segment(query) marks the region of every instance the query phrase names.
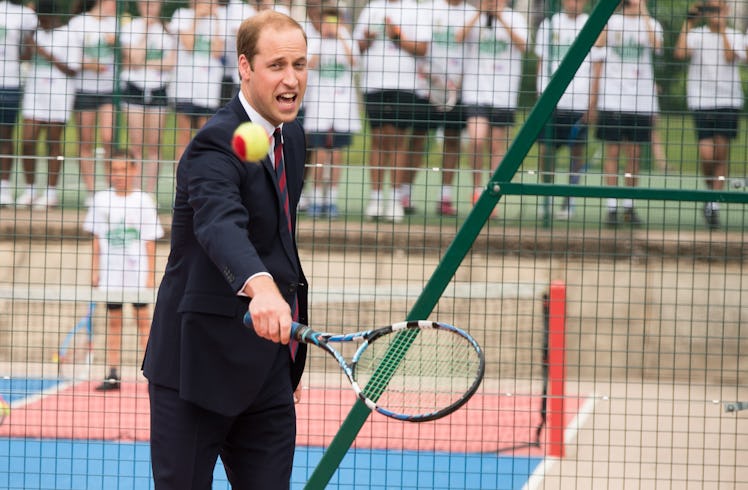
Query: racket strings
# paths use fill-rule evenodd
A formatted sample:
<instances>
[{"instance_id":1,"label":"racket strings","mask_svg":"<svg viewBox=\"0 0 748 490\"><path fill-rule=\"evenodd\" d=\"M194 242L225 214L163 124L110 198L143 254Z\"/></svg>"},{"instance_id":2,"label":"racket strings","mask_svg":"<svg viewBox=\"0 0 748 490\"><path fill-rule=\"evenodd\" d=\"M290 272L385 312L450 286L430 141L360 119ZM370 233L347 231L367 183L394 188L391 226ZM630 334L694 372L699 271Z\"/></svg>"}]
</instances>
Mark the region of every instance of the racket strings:
<instances>
[{"instance_id":1,"label":"racket strings","mask_svg":"<svg viewBox=\"0 0 748 490\"><path fill-rule=\"evenodd\" d=\"M463 337L448 330L433 329L406 331L381 337L371 344L362 354L356 365L356 378L360 385L365 387L365 395L387 410L405 415L418 415L436 412L453 404L462 398L474 384L480 368L480 357L471 343Z\"/></svg>"}]
</instances>

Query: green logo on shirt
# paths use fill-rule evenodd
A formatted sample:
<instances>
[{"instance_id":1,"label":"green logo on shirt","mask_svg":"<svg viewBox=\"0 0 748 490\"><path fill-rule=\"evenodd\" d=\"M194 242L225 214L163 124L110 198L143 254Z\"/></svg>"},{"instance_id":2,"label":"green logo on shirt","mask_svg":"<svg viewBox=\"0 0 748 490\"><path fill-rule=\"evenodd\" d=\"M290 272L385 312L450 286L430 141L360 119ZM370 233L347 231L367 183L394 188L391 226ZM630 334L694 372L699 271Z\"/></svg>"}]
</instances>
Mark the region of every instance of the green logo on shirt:
<instances>
[{"instance_id":1,"label":"green logo on shirt","mask_svg":"<svg viewBox=\"0 0 748 490\"><path fill-rule=\"evenodd\" d=\"M196 54L210 55L211 40L209 36L197 35L196 34L195 38L193 50Z\"/></svg>"},{"instance_id":2,"label":"green logo on shirt","mask_svg":"<svg viewBox=\"0 0 748 490\"><path fill-rule=\"evenodd\" d=\"M319 74L320 78L331 80L338 79L342 77L347 71L346 65L336 62L326 63L320 65L319 70Z\"/></svg>"},{"instance_id":3,"label":"green logo on shirt","mask_svg":"<svg viewBox=\"0 0 748 490\"><path fill-rule=\"evenodd\" d=\"M645 51L646 47L634 41L629 41L619 46L615 46L611 49L620 57L622 61L633 62L640 60Z\"/></svg>"},{"instance_id":4,"label":"green logo on shirt","mask_svg":"<svg viewBox=\"0 0 748 490\"><path fill-rule=\"evenodd\" d=\"M479 49L480 53L489 55L494 56L502 55L509 51L510 47L511 47L510 43L504 40L490 39L482 39L479 44Z\"/></svg>"},{"instance_id":5,"label":"green logo on shirt","mask_svg":"<svg viewBox=\"0 0 748 490\"><path fill-rule=\"evenodd\" d=\"M164 50L162 49L147 47L146 50L146 61L156 61L163 60L164 56Z\"/></svg>"},{"instance_id":6,"label":"green logo on shirt","mask_svg":"<svg viewBox=\"0 0 748 490\"><path fill-rule=\"evenodd\" d=\"M96 43L84 47L84 56L90 59L93 59L99 61L108 60L112 60L114 57L114 52L113 48L109 45L102 39Z\"/></svg>"},{"instance_id":7,"label":"green logo on shirt","mask_svg":"<svg viewBox=\"0 0 748 490\"><path fill-rule=\"evenodd\" d=\"M129 227L128 228L124 222L112 227L107 233L106 238L111 248L117 248L122 249L126 248L131 244L137 242L140 238L140 234L138 228Z\"/></svg>"},{"instance_id":8,"label":"green logo on shirt","mask_svg":"<svg viewBox=\"0 0 748 490\"><path fill-rule=\"evenodd\" d=\"M433 32L432 43L445 47L448 47L456 44L454 33L454 29L450 26L439 28L440 29L435 28Z\"/></svg>"}]
</instances>

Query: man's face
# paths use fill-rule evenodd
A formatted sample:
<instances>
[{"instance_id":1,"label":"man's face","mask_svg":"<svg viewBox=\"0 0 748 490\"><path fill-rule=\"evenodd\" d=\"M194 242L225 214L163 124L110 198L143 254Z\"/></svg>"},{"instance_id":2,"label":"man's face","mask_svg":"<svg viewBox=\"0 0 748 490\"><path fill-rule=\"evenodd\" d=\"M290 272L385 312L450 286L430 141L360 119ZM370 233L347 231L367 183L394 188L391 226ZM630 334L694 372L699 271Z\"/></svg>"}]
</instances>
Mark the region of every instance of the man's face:
<instances>
[{"instance_id":1,"label":"man's face","mask_svg":"<svg viewBox=\"0 0 748 490\"><path fill-rule=\"evenodd\" d=\"M296 118L307 84L307 45L302 31L296 28L287 28L279 30L268 27L263 29L258 40L257 51L251 65L244 55L239 56L239 67L242 78L242 92L255 110L270 123L276 126L283 122L291 122Z\"/></svg>"}]
</instances>

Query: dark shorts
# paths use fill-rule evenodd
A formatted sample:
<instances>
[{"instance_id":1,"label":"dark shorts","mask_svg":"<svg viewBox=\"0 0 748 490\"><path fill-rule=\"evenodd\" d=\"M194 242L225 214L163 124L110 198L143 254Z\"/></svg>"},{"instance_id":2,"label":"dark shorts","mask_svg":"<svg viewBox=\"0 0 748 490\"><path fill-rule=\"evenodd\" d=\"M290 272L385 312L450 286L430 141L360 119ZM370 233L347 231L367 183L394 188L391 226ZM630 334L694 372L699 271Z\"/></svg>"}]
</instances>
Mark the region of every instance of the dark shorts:
<instances>
[{"instance_id":1,"label":"dark shorts","mask_svg":"<svg viewBox=\"0 0 748 490\"><path fill-rule=\"evenodd\" d=\"M177 114L184 114L190 116L198 117L203 116L210 116L214 115L218 108L211 108L199 106L188 101L181 100L177 100L174 105L174 109Z\"/></svg>"},{"instance_id":2,"label":"dark shorts","mask_svg":"<svg viewBox=\"0 0 748 490\"><path fill-rule=\"evenodd\" d=\"M588 131L588 127L586 123L581 123L584 112L568 111L564 111L558 110L553 113L550 119L541 131L539 135L538 141L556 148L566 145L572 145L586 142Z\"/></svg>"},{"instance_id":3,"label":"dark shorts","mask_svg":"<svg viewBox=\"0 0 748 490\"><path fill-rule=\"evenodd\" d=\"M598 118L596 135L599 140L616 143L619 142L646 143L651 141L652 123L653 119L651 114L601 111Z\"/></svg>"},{"instance_id":4,"label":"dark shorts","mask_svg":"<svg viewBox=\"0 0 748 490\"><path fill-rule=\"evenodd\" d=\"M732 108L718 108L709 110L697 110L693 112L694 122L698 140L713 138L715 136L722 136L729 139L736 139L739 125L739 110Z\"/></svg>"},{"instance_id":5,"label":"dark shorts","mask_svg":"<svg viewBox=\"0 0 748 490\"><path fill-rule=\"evenodd\" d=\"M107 104L113 104L113 93L95 93L78 91L75 95L74 108L75 111L94 111Z\"/></svg>"},{"instance_id":6,"label":"dark shorts","mask_svg":"<svg viewBox=\"0 0 748 490\"><path fill-rule=\"evenodd\" d=\"M488 120L490 125L494 127L509 127L514 125L515 119L515 110L511 109L499 108L483 105L470 105L465 108L467 118L473 118L480 117Z\"/></svg>"},{"instance_id":7,"label":"dark shorts","mask_svg":"<svg viewBox=\"0 0 748 490\"><path fill-rule=\"evenodd\" d=\"M307 144L309 149L336 149L350 146L352 141L352 134L343 132L331 132L321 133L314 132L307 134Z\"/></svg>"},{"instance_id":8,"label":"dark shorts","mask_svg":"<svg viewBox=\"0 0 748 490\"><path fill-rule=\"evenodd\" d=\"M466 106L459 101L453 108L448 111L443 111L438 109L432 105L430 105L430 111L429 124L431 128L438 128L451 129L459 131L463 130L466 126L467 116Z\"/></svg>"},{"instance_id":9,"label":"dark shorts","mask_svg":"<svg viewBox=\"0 0 748 490\"><path fill-rule=\"evenodd\" d=\"M166 86L154 89L145 90L136 86L130 82L127 82L122 94L122 101L128 104L149 107L167 107L168 103L167 90Z\"/></svg>"},{"instance_id":10,"label":"dark shorts","mask_svg":"<svg viewBox=\"0 0 748 490\"><path fill-rule=\"evenodd\" d=\"M385 90L365 94L365 101L366 111L371 127L378 128L388 124L400 129L429 129L431 106L425 98L418 97L415 93L397 90Z\"/></svg>"},{"instance_id":11,"label":"dark shorts","mask_svg":"<svg viewBox=\"0 0 748 490\"><path fill-rule=\"evenodd\" d=\"M0 88L0 125L15 125L17 121L20 109L22 94L21 88Z\"/></svg>"},{"instance_id":12,"label":"dark shorts","mask_svg":"<svg viewBox=\"0 0 748 490\"><path fill-rule=\"evenodd\" d=\"M106 306L107 310L120 310L124 307L122 303L107 303ZM134 303L132 304L135 309L141 309L147 307L147 304L143 303Z\"/></svg>"}]
</instances>

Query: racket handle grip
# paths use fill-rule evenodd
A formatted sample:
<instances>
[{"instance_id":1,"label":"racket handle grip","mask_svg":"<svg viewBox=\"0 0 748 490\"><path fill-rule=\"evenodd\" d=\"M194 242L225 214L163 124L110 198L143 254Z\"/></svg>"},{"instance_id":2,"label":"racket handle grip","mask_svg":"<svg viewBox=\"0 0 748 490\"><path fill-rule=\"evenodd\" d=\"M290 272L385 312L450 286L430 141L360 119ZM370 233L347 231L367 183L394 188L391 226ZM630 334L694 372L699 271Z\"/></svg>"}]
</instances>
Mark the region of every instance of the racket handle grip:
<instances>
[{"instance_id":1,"label":"racket handle grip","mask_svg":"<svg viewBox=\"0 0 748 490\"><path fill-rule=\"evenodd\" d=\"M292 322L290 336L295 340L301 342L305 342L304 335L312 329L304 325L297 322ZM249 328L253 328L253 323L251 315L249 311L244 314L243 321L244 325Z\"/></svg>"}]
</instances>

